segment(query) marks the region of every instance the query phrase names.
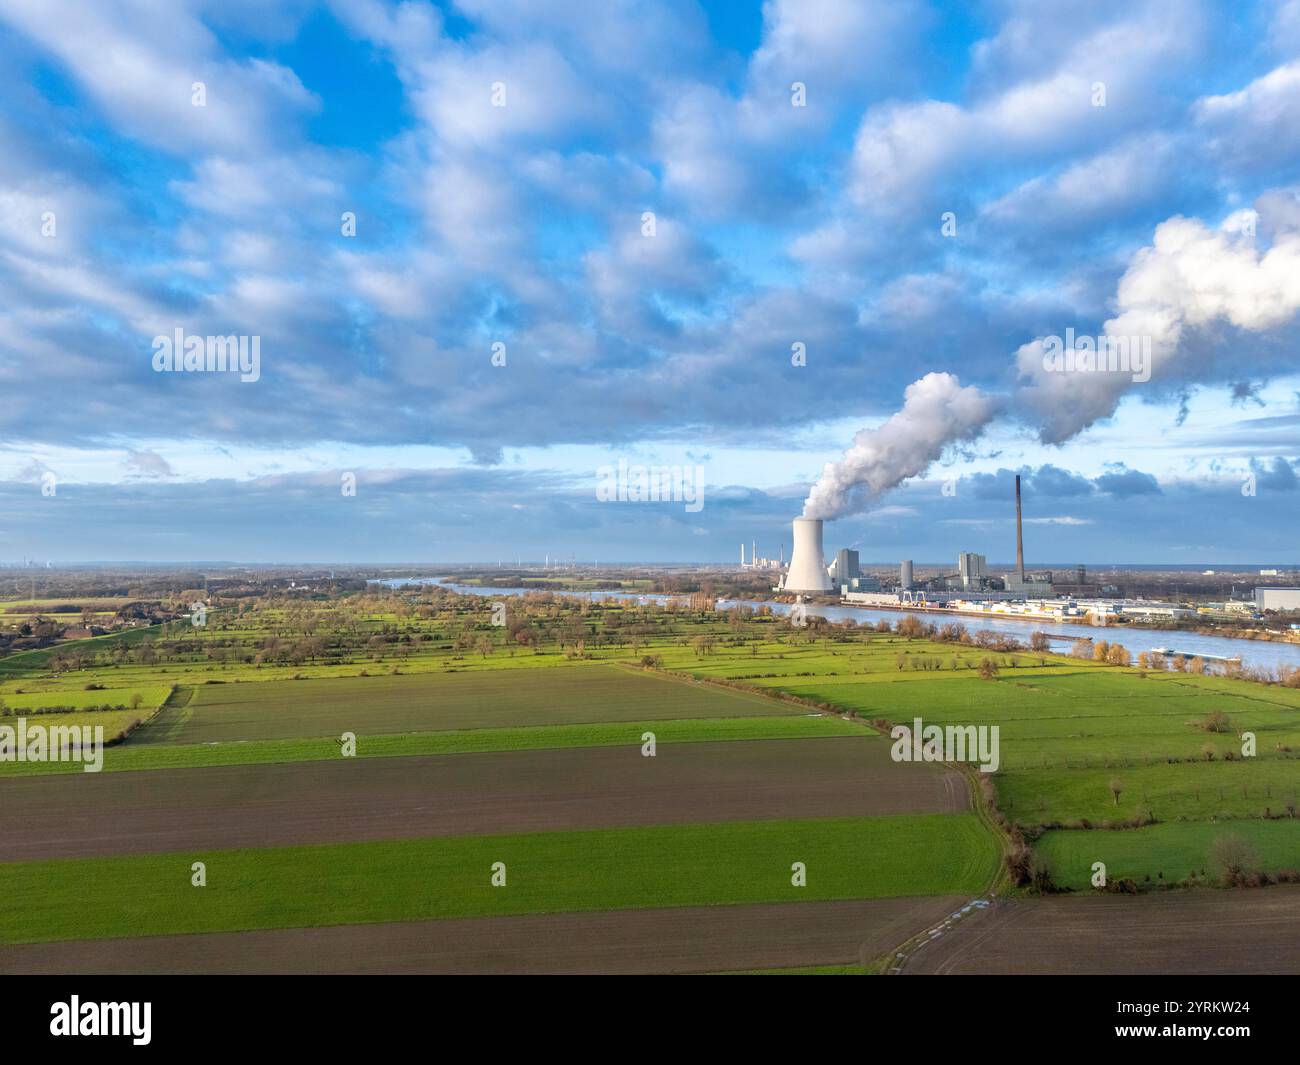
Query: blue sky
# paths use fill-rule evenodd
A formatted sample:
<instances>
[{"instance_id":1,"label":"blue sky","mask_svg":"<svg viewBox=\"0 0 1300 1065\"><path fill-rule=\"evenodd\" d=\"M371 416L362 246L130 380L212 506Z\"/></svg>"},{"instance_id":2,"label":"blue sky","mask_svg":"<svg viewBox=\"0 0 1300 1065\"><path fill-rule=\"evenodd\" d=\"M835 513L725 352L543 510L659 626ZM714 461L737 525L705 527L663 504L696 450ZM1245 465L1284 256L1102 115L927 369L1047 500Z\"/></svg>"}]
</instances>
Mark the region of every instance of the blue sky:
<instances>
[{"instance_id":1,"label":"blue sky","mask_svg":"<svg viewBox=\"0 0 1300 1065\"><path fill-rule=\"evenodd\" d=\"M1040 562L1294 562L1300 505L1300 3L1094 2L678 2L133 0L0 1L0 560L464 561L573 556L585 560L734 560L741 540L774 554L817 480L844 487L829 510L828 547L854 543L866 559L946 560L967 549L1008 561L1010 471L1025 473L1029 557ZM1043 342L1066 332L1146 337L1153 350L1151 379L1047 372ZM184 334L260 337L260 375L155 372L153 339ZM597 468L622 461L702 470L705 504L597 501Z\"/></svg>"}]
</instances>

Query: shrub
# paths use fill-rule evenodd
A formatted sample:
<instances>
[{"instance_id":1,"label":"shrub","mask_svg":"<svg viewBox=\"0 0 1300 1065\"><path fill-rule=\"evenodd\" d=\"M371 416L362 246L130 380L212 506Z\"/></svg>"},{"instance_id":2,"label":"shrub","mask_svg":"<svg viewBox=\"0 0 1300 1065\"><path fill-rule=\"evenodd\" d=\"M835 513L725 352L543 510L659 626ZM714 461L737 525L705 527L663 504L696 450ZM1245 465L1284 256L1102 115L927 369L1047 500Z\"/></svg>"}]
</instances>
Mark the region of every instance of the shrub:
<instances>
[{"instance_id":1,"label":"shrub","mask_svg":"<svg viewBox=\"0 0 1300 1065\"><path fill-rule=\"evenodd\" d=\"M1008 872L1015 886L1024 886L1028 884L1032 877L1033 862L1031 849L1023 843L1013 843L1006 856L1006 863Z\"/></svg>"},{"instance_id":2,"label":"shrub","mask_svg":"<svg viewBox=\"0 0 1300 1065\"><path fill-rule=\"evenodd\" d=\"M1238 833L1226 833L1213 840L1208 852L1209 863L1225 886L1237 886L1247 884L1252 876L1257 876L1261 862L1258 854L1247 840Z\"/></svg>"},{"instance_id":3,"label":"shrub","mask_svg":"<svg viewBox=\"0 0 1300 1065\"><path fill-rule=\"evenodd\" d=\"M1232 731L1231 721L1223 711L1212 711L1205 716L1198 725L1204 731L1215 733L1226 733Z\"/></svg>"},{"instance_id":4,"label":"shrub","mask_svg":"<svg viewBox=\"0 0 1300 1065\"><path fill-rule=\"evenodd\" d=\"M1049 862L1042 855L1037 855L1033 862L1031 881L1031 889L1038 894L1051 894L1057 892L1053 871Z\"/></svg>"}]
</instances>

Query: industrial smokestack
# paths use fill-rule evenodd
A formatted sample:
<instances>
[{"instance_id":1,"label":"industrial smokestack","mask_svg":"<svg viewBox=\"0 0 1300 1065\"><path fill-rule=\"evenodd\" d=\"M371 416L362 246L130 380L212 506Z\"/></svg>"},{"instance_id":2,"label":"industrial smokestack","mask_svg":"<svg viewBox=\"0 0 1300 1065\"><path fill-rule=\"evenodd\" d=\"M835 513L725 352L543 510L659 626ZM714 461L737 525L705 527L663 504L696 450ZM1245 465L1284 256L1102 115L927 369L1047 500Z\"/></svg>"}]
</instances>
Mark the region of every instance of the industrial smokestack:
<instances>
[{"instance_id":1,"label":"industrial smokestack","mask_svg":"<svg viewBox=\"0 0 1300 1065\"><path fill-rule=\"evenodd\" d=\"M819 593L830 592L831 584L823 557L823 522L819 519L800 517L793 520L793 546L790 566L782 587L784 591Z\"/></svg>"},{"instance_id":2,"label":"industrial smokestack","mask_svg":"<svg viewBox=\"0 0 1300 1065\"><path fill-rule=\"evenodd\" d=\"M1019 583L1023 586L1025 579L1022 526L1021 485L1021 477L1016 474L1015 483L1016 517L1017 559L1016 570Z\"/></svg>"}]
</instances>

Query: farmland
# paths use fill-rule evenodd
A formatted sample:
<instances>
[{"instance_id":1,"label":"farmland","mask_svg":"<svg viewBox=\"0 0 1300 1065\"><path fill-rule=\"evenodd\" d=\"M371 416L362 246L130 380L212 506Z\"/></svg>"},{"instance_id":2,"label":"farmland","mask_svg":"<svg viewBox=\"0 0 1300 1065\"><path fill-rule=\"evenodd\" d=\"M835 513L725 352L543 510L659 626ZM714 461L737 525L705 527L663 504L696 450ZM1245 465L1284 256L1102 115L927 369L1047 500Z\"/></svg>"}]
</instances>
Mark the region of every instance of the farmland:
<instances>
[{"instance_id":1,"label":"farmland","mask_svg":"<svg viewBox=\"0 0 1300 1065\"><path fill-rule=\"evenodd\" d=\"M682 744L649 759L640 755L639 746L354 760L115 774L102 780L86 773L72 778L34 777L6 786L6 812L13 822L0 844L0 860L163 851L187 844L201 849L305 842L483 834L581 828L806 817L965 811L969 805L965 789L952 789L941 769L917 775L890 761L884 740L863 736L785 741ZM49 836L48 821L76 821L82 829L75 837ZM133 810L129 825L121 822L123 809Z\"/></svg>"},{"instance_id":2,"label":"farmland","mask_svg":"<svg viewBox=\"0 0 1300 1065\"><path fill-rule=\"evenodd\" d=\"M747 677L745 684L843 708L873 721L909 724L918 716L928 724L998 726L1002 763L991 779L998 811L1032 842L1045 832L1034 859L1049 874L1059 865L1065 844L1088 854L1116 840L1131 838L1122 877L1156 881L1205 867L1212 842L1240 822L1248 833L1259 822L1273 844L1257 854L1259 871L1285 872L1300 868L1300 821L1296 820L1300 767L1300 690L1218 677L1117 668L1065 656L1025 652L999 653L994 677L983 680L973 668L974 654L966 648L874 637L860 651L858 645L782 648L773 656L762 652L719 654L701 663L678 655L681 667L696 676ZM1145 840L1170 822L1198 826L1183 835L1176 864ZM1064 874L1059 886L1088 887L1074 872ZM1255 754L1243 758L1243 733L1253 733Z\"/></svg>"},{"instance_id":3,"label":"farmland","mask_svg":"<svg viewBox=\"0 0 1300 1065\"><path fill-rule=\"evenodd\" d=\"M389 922L374 924L177 935L13 945L0 952L0 972L45 973L81 972L275 974L279 973L612 974L705 972L752 968L765 972L797 967L822 970L829 958L845 972L862 972L914 929L939 919L962 901L961 895L842 901L728 905Z\"/></svg>"},{"instance_id":4,"label":"farmland","mask_svg":"<svg viewBox=\"0 0 1300 1065\"><path fill-rule=\"evenodd\" d=\"M5 887L25 904L0 911L0 943L189 932L204 932L461 917L792 901L813 901L977 893L992 875L997 857L972 815L915 815L894 817L764 821L430 839L4 863ZM191 862L205 861L210 883L200 890L191 886ZM791 864L804 861L809 872L806 888L791 886ZM506 864L506 887L492 886L492 865ZM84 884L95 884L98 905L85 907Z\"/></svg>"},{"instance_id":5,"label":"farmland","mask_svg":"<svg viewBox=\"0 0 1300 1065\"><path fill-rule=\"evenodd\" d=\"M653 732L658 744L750 739L781 739L863 735L861 727L829 714L707 719L682 719L596 724L460 730L374 735L359 741L355 757L362 758L640 745L645 731ZM114 748L106 760L105 771L114 772L216 766L264 764L339 759L341 744L337 737L310 739L263 740L177 745L152 744ZM54 762L20 763L0 763L0 777L81 772L80 766Z\"/></svg>"},{"instance_id":6,"label":"farmland","mask_svg":"<svg viewBox=\"0 0 1300 1065\"><path fill-rule=\"evenodd\" d=\"M1294 931L1300 918L1300 887L1281 886L1241 894L1226 904L1221 893L1201 890L1126 896L1083 895L1004 900L921 948L904 966L903 973L1051 975L1055 974L1134 975L1293 974L1300 963L1300 948Z\"/></svg>"},{"instance_id":7,"label":"farmland","mask_svg":"<svg viewBox=\"0 0 1300 1065\"><path fill-rule=\"evenodd\" d=\"M1300 867L1295 791L1300 779L1300 690L1209 675L1147 671L939 633L813 624L804 630L769 615L669 604L581 603L541 592L512 603L504 625L490 601L427 587L416 592L373 591L308 602L270 598L213 608L203 628L173 623L89 641L81 658L28 652L0 660L0 699L19 713L138 699L148 722L106 753L103 774L60 763L0 763L0 798L16 827L0 844L0 888L26 902L0 919L0 942L24 945L6 965L53 970L111 956L121 972L159 958L220 971L529 971L880 970L884 955L969 898L1046 889L1090 893L1093 861L1136 890L1223 881L1211 854L1231 830L1252 876ZM992 775L892 759L888 725L925 723L998 727L1001 764ZM688 931L713 912L722 923L712 952ZM536 958L507 957L522 935L536 936ZM1242 893L1205 885L1191 894L1229 901ZM662 950L637 949L653 934L669 937ZM1242 757L1244 732L1255 734L1255 754ZM1020 869L1002 858L1026 850Z\"/></svg>"},{"instance_id":8,"label":"farmland","mask_svg":"<svg viewBox=\"0 0 1300 1065\"><path fill-rule=\"evenodd\" d=\"M433 674L265 682L257 684L207 685L198 687L184 708L161 716L136 738L139 743L197 743L335 735L345 731L369 735L399 732L593 723L624 720L758 716L784 712L779 705L742 693L702 687L603 666L572 665L553 669Z\"/></svg>"}]
</instances>

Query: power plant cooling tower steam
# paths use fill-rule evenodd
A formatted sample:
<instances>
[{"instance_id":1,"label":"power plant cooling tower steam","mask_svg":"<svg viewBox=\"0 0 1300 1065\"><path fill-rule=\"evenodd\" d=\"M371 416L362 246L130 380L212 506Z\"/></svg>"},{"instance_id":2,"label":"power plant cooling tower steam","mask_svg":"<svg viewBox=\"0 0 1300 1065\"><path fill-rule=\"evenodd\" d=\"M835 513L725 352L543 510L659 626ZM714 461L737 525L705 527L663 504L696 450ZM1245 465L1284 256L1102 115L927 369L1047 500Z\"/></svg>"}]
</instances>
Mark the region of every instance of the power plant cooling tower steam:
<instances>
[{"instance_id":1,"label":"power plant cooling tower steam","mask_svg":"<svg viewBox=\"0 0 1300 1065\"><path fill-rule=\"evenodd\" d=\"M782 588L786 591L815 593L830 592L831 586L823 556L823 522L819 519L800 517L793 520L793 547L790 565Z\"/></svg>"}]
</instances>

